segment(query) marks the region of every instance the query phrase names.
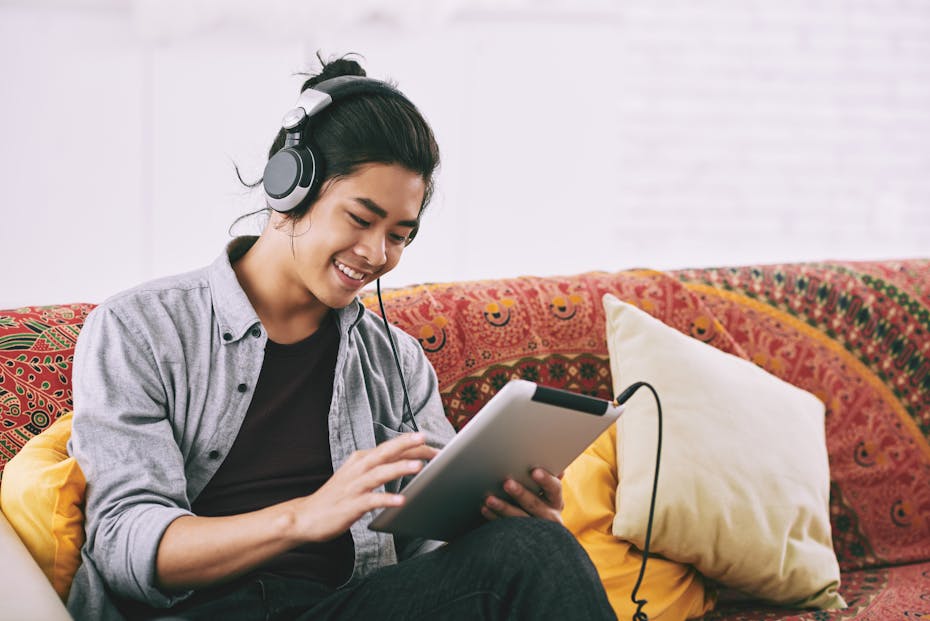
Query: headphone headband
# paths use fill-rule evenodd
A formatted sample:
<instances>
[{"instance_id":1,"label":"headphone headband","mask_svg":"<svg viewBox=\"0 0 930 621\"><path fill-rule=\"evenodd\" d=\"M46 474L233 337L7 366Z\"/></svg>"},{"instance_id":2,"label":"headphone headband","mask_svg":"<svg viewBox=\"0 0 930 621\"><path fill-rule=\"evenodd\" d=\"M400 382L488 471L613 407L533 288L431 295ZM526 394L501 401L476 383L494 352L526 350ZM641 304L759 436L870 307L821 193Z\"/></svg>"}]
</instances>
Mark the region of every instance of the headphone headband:
<instances>
[{"instance_id":1,"label":"headphone headband","mask_svg":"<svg viewBox=\"0 0 930 621\"><path fill-rule=\"evenodd\" d=\"M294 122L300 123L303 119L312 116L335 102L357 94L375 94L380 93L403 97L401 93L388 84L379 80L360 76L339 76L321 82L303 91L300 95L294 108L286 114L282 123L282 128L289 130L295 127Z\"/></svg>"},{"instance_id":2,"label":"headphone headband","mask_svg":"<svg viewBox=\"0 0 930 621\"><path fill-rule=\"evenodd\" d=\"M307 125L310 118L334 103L357 94L388 94L409 101L396 89L385 82L362 76L347 75L330 78L302 91L294 108L288 111L282 120L282 128L287 134L284 147L270 158L265 168L263 184L268 204L274 211L285 212L293 210L314 193L324 174L321 169L324 163L308 137Z\"/></svg>"}]
</instances>

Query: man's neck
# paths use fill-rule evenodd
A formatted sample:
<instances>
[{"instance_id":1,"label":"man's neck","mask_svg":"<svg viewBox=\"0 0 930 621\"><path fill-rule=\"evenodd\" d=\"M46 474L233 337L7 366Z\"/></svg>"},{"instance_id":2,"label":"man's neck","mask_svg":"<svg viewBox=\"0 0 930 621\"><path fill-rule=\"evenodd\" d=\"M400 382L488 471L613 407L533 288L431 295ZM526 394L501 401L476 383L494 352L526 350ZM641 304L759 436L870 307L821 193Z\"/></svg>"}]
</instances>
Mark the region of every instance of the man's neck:
<instances>
[{"instance_id":1,"label":"man's neck","mask_svg":"<svg viewBox=\"0 0 930 621\"><path fill-rule=\"evenodd\" d=\"M285 344L299 342L315 332L331 309L317 300L302 285L298 279L289 277L291 263L281 255L281 249L273 248L264 237L260 237L253 246L241 257L232 264L239 283L259 317L270 339L275 342Z\"/></svg>"}]
</instances>

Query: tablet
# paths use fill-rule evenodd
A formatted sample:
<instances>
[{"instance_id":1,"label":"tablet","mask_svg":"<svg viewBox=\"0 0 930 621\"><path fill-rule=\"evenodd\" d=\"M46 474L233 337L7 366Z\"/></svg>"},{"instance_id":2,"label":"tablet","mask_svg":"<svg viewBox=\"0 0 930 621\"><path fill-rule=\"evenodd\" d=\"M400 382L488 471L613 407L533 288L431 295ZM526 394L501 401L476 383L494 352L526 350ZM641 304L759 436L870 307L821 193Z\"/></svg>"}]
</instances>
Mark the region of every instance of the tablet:
<instances>
[{"instance_id":1,"label":"tablet","mask_svg":"<svg viewBox=\"0 0 930 621\"><path fill-rule=\"evenodd\" d=\"M400 492L405 498L404 505L383 510L371 521L370 529L399 535L449 541L486 521L479 510L490 493L506 500L510 497L502 489L503 480L510 477L537 493L540 489L529 474L537 466L555 474L560 473L621 415L622 407L602 399L544 386L525 380L512 380L501 389L468 423Z\"/></svg>"}]
</instances>

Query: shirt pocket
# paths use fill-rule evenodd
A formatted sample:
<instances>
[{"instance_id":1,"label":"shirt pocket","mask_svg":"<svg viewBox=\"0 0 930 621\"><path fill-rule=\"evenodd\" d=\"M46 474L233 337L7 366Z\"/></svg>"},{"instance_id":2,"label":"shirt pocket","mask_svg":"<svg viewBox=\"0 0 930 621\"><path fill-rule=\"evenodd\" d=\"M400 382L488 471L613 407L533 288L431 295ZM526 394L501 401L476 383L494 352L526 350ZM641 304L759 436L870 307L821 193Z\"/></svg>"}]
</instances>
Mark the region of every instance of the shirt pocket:
<instances>
[{"instance_id":1,"label":"shirt pocket","mask_svg":"<svg viewBox=\"0 0 930 621\"><path fill-rule=\"evenodd\" d=\"M406 423L402 423L399 430L376 421L373 421L373 426L376 444L381 444L381 443L399 436L406 433L410 433L414 432L414 429Z\"/></svg>"},{"instance_id":2,"label":"shirt pocket","mask_svg":"<svg viewBox=\"0 0 930 621\"><path fill-rule=\"evenodd\" d=\"M373 420L373 427L376 444L380 444L386 441L399 436L405 433L413 432L413 429L404 423L399 431ZM390 493L396 493L410 482L413 476L407 476L400 479L392 480L385 484L385 490Z\"/></svg>"}]
</instances>

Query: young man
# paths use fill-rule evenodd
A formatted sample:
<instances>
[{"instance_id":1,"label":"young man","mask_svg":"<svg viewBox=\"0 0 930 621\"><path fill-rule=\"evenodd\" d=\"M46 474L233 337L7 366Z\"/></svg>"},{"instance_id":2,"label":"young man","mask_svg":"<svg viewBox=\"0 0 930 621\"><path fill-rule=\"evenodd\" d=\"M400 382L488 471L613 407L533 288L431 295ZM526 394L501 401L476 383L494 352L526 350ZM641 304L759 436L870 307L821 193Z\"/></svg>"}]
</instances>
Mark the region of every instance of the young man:
<instances>
[{"instance_id":1,"label":"young man","mask_svg":"<svg viewBox=\"0 0 930 621\"><path fill-rule=\"evenodd\" d=\"M365 74L356 63L341 58L305 83L297 110L288 116L272 147L263 185L272 210L261 237L236 239L210 267L146 284L109 299L89 316L76 347L74 374L75 415L71 448L87 477L87 539L68 605L77 619L134 618L238 619L479 618L614 618L589 558L561 524L561 483L551 472L533 473L545 493L540 497L508 481L513 504L492 496L482 510L490 522L446 546L369 531L373 510L401 503L400 485L454 435L441 406L435 374L416 340L394 328L389 329L356 298L360 290L395 267L418 228L440 156L431 130L416 108L395 89L375 80L340 78Z\"/></svg>"}]
</instances>

